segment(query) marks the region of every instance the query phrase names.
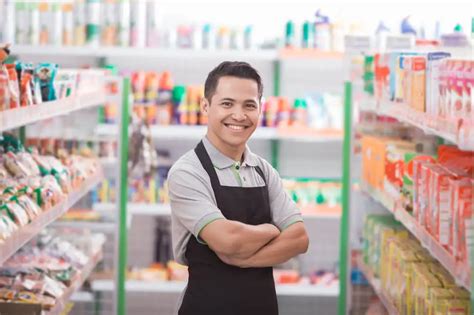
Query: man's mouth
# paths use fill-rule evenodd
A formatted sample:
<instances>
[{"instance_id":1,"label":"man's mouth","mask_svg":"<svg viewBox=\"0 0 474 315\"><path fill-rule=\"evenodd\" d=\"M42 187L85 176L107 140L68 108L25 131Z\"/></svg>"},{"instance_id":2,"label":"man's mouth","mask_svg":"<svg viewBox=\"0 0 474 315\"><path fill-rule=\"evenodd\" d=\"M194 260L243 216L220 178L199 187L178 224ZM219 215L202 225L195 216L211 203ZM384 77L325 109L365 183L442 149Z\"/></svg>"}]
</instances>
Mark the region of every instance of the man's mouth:
<instances>
[{"instance_id":1,"label":"man's mouth","mask_svg":"<svg viewBox=\"0 0 474 315\"><path fill-rule=\"evenodd\" d=\"M242 125L230 124L224 123L224 125L230 129L238 131L240 131L248 128L249 126Z\"/></svg>"}]
</instances>

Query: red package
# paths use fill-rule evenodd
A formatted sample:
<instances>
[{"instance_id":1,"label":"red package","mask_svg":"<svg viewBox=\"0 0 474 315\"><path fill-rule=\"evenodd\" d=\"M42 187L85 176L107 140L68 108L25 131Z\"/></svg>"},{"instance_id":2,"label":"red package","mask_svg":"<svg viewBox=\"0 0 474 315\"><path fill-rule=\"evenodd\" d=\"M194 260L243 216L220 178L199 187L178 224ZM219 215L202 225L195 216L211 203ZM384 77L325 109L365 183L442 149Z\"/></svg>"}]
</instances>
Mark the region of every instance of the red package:
<instances>
[{"instance_id":1,"label":"red package","mask_svg":"<svg viewBox=\"0 0 474 315\"><path fill-rule=\"evenodd\" d=\"M8 76L9 81L8 88L9 86L10 102L9 107L10 109L17 108L19 105L19 87L17 73L13 64L8 64L10 65L6 65Z\"/></svg>"},{"instance_id":2,"label":"red package","mask_svg":"<svg viewBox=\"0 0 474 315\"><path fill-rule=\"evenodd\" d=\"M430 180L431 184L430 193L431 197L427 220L427 229L440 243L442 245L447 247L449 243L449 231L450 223L452 220L452 214L450 200L450 179L454 178L452 174L447 170L440 166L437 166L433 168L432 167Z\"/></svg>"},{"instance_id":3,"label":"red package","mask_svg":"<svg viewBox=\"0 0 474 315\"><path fill-rule=\"evenodd\" d=\"M468 230L472 228L473 205L472 201L474 197L474 181L468 178L462 178L460 179L452 179L450 182L450 203L453 214L453 220L450 226L450 236L449 245L455 257L463 262L468 258L467 251L467 242L469 239Z\"/></svg>"},{"instance_id":4,"label":"red package","mask_svg":"<svg viewBox=\"0 0 474 315\"><path fill-rule=\"evenodd\" d=\"M420 174L417 190L418 201L417 210L413 212L416 213L416 217L418 222L421 226L425 227L427 226L426 221L428 210L430 206L430 183L431 169L436 165L431 163L425 162L421 162Z\"/></svg>"}]
</instances>

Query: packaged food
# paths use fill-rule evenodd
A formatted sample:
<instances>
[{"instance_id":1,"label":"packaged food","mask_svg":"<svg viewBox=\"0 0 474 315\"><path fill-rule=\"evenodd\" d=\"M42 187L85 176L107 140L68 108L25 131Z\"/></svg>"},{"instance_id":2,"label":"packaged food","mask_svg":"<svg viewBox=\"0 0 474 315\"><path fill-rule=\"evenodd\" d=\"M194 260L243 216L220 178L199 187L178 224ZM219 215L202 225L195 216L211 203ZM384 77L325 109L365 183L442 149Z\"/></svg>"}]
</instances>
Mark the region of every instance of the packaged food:
<instances>
[{"instance_id":1,"label":"packaged food","mask_svg":"<svg viewBox=\"0 0 474 315\"><path fill-rule=\"evenodd\" d=\"M442 285L438 279L430 272L423 268L415 268L414 271L414 289L413 291L415 299L415 314L428 314L428 306L427 302L429 298L429 290L436 287L438 288L442 288Z\"/></svg>"},{"instance_id":2,"label":"packaged food","mask_svg":"<svg viewBox=\"0 0 474 315\"><path fill-rule=\"evenodd\" d=\"M41 63L36 66L35 71L35 83L39 88L41 92L41 98L43 102L49 101L56 100L56 96L54 82L58 67L58 65L49 63Z\"/></svg>"},{"instance_id":3,"label":"packaged food","mask_svg":"<svg viewBox=\"0 0 474 315\"><path fill-rule=\"evenodd\" d=\"M428 311L427 315L431 315L435 314L436 304L451 298L455 297L450 289L442 288L431 288L429 291L429 299L427 302L428 307Z\"/></svg>"},{"instance_id":4,"label":"packaged food","mask_svg":"<svg viewBox=\"0 0 474 315\"><path fill-rule=\"evenodd\" d=\"M0 211L5 211L14 222L20 226L24 226L29 223L30 219L29 221L28 213L19 205L16 202L10 201L1 206L0 207Z\"/></svg>"}]
</instances>

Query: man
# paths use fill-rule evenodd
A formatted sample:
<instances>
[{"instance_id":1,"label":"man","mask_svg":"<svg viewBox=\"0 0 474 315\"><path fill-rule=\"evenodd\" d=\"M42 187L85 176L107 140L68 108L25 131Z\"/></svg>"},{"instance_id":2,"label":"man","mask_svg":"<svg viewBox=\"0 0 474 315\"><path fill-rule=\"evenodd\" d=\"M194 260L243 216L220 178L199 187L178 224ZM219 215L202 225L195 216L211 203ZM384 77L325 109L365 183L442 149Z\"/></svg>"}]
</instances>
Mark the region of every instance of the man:
<instances>
[{"instance_id":1,"label":"man","mask_svg":"<svg viewBox=\"0 0 474 315\"><path fill-rule=\"evenodd\" d=\"M201 103L201 111L208 116L208 127L206 136L193 151L188 152L175 163L168 176L172 213L172 232L174 253L177 261L189 266L189 281L180 306L179 315L277 315L278 310L272 266L282 263L299 254L306 252L309 242L300 212L284 190L278 173L263 159L252 153L246 145L249 138L257 127L261 111L262 83L258 72L245 62L223 62L208 74L205 84L205 95Z\"/></svg>"}]
</instances>

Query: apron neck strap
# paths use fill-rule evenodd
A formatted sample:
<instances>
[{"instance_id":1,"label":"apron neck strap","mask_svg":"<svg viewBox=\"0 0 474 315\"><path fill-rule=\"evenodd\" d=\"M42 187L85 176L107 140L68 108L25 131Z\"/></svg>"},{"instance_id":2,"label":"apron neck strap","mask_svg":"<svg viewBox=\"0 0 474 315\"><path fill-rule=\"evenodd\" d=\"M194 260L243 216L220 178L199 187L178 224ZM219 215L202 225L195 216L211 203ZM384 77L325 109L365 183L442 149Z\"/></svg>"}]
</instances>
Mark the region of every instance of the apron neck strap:
<instances>
[{"instance_id":1,"label":"apron neck strap","mask_svg":"<svg viewBox=\"0 0 474 315\"><path fill-rule=\"evenodd\" d=\"M215 190L220 188L220 183L218 177L211 160L206 150L202 141L203 140L201 140L194 150L201 163L205 170L208 174L210 178L213 189Z\"/></svg>"}]
</instances>

